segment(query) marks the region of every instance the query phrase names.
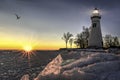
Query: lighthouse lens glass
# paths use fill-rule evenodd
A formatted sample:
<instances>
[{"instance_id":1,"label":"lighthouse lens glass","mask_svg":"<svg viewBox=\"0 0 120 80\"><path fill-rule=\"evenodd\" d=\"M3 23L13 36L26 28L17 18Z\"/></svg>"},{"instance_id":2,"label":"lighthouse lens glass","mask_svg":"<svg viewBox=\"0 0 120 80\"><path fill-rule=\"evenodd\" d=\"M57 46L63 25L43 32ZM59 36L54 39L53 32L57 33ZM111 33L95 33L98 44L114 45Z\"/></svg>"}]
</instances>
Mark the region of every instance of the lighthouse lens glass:
<instances>
[{"instance_id":1,"label":"lighthouse lens glass","mask_svg":"<svg viewBox=\"0 0 120 80\"><path fill-rule=\"evenodd\" d=\"M94 14L98 14L100 12L98 10L94 10L93 13Z\"/></svg>"}]
</instances>

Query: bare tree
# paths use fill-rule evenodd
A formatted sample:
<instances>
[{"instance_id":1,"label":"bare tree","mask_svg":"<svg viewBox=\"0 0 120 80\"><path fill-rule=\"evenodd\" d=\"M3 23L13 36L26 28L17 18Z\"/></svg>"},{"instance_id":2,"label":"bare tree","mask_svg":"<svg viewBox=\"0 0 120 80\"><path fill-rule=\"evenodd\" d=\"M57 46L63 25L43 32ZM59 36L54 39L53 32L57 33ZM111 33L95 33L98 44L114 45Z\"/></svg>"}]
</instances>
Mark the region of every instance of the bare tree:
<instances>
[{"instance_id":1,"label":"bare tree","mask_svg":"<svg viewBox=\"0 0 120 80\"><path fill-rule=\"evenodd\" d=\"M70 38L69 42L70 46L70 48L72 48L73 38Z\"/></svg>"},{"instance_id":2,"label":"bare tree","mask_svg":"<svg viewBox=\"0 0 120 80\"><path fill-rule=\"evenodd\" d=\"M110 35L105 35L105 39L104 37L105 43L105 47L107 48L111 46L112 44L112 36Z\"/></svg>"},{"instance_id":3,"label":"bare tree","mask_svg":"<svg viewBox=\"0 0 120 80\"><path fill-rule=\"evenodd\" d=\"M84 41L84 48L88 47L88 42L90 31L89 33L89 28L87 28L83 26L83 30L82 34Z\"/></svg>"},{"instance_id":4,"label":"bare tree","mask_svg":"<svg viewBox=\"0 0 120 80\"><path fill-rule=\"evenodd\" d=\"M106 35L104 39L105 41L105 46L106 48L113 47L118 47L119 45L119 41L118 37L114 37L110 35Z\"/></svg>"},{"instance_id":5,"label":"bare tree","mask_svg":"<svg viewBox=\"0 0 120 80\"><path fill-rule=\"evenodd\" d=\"M78 47L79 45L79 48L83 48L83 37L81 33L79 34L77 34L74 42Z\"/></svg>"},{"instance_id":6,"label":"bare tree","mask_svg":"<svg viewBox=\"0 0 120 80\"><path fill-rule=\"evenodd\" d=\"M113 40L114 45L112 45L118 47L119 45L119 41L118 37L114 37Z\"/></svg>"},{"instance_id":7,"label":"bare tree","mask_svg":"<svg viewBox=\"0 0 120 80\"><path fill-rule=\"evenodd\" d=\"M67 32L68 33L64 33L62 38L65 42L66 43L66 47L67 49L67 44L69 40L73 35L71 33Z\"/></svg>"},{"instance_id":8,"label":"bare tree","mask_svg":"<svg viewBox=\"0 0 120 80\"><path fill-rule=\"evenodd\" d=\"M79 46L79 48L86 48L88 45L89 32L89 29L84 27L83 25L83 30L79 35L78 33L74 42L76 45L77 46Z\"/></svg>"}]
</instances>

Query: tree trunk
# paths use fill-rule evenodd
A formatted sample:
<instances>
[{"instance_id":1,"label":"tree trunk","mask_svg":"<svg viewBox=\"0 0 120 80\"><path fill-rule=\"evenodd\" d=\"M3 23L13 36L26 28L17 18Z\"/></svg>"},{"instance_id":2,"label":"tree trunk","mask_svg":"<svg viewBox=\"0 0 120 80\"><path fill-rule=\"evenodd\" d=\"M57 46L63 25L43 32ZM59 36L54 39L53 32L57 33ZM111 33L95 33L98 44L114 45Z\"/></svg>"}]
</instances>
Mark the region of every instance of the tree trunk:
<instances>
[{"instance_id":1,"label":"tree trunk","mask_svg":"<svg viewBox=\"0 0 120 80\"><path fill-rule=\"evenodd\" d=\"M66 43L66 49L67 47L67 41Z\"/></svg>"}]
</instances>

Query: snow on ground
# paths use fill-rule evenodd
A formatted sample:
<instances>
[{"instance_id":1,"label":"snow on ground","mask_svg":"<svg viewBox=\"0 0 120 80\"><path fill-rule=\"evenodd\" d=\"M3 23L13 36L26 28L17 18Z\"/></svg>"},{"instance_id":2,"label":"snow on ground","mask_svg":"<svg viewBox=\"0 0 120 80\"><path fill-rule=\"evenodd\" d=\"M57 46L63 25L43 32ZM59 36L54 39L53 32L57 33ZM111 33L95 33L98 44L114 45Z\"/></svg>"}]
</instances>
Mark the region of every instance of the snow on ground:
<instances>
[{"instance_id":1,"label":"snow on ground","mask_svg":"<svg viewBox=\"0 0 120 80\"><path fill-rule=\"evenodd\" d=\"M71 63L64 66L63 67L64 70L71 69L75 67L82 67L92 64L100 62L111 61L117 60L118 58L119 57L113 54L103 53L96 53L88 54L88 53L83 56L79 58L81 59L78 59ZM86 57L86 55L87 55L87 56Z\"/></svg>"},{"instance_id":2,"label":"snow on ground","mask_svg":"<svg viewBox=\"0 0 120 80\"><path fill-rule=\"evenodd\" d=\"M47 66L41 73L43 72L47 72L48 73L49 71L52 72L52 73L45 75L41 77L38 76L42 76L40 75L36 76L39 77L39 78L33 80L119 80L120 78L120 56L112 53L105 53L105 51L101 50L90 50L90 52L87 48L87 50L80 50L65 52L65 54L66 55L62 54L56 57L53 61L48 64ZM55 65L54 66L56 65L62 69L59 69L53 67L49 67L51 66ZM57 69L57 71L61 71L60 72L56 74L58 75L54 74L55 70L55 69ZM63 59L65 58L65 60L63 60L63 62L62 61L61 55L62 55ZM47 67L50 69L48 70L46 70ZM57 61L58 63L53 63ZM60 60L58 61L56 60ZM51 64L52 62L53 64Z\"/></svg>"}]
</instances>

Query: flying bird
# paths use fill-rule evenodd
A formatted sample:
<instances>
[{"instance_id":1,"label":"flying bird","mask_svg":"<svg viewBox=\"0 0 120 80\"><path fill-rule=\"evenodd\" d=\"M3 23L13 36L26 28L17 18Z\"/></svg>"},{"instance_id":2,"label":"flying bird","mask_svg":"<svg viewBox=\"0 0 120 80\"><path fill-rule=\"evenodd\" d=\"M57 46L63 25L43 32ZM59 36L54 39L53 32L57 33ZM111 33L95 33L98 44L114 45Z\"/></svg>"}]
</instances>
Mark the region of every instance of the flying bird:
<instances>
[{"instance_id":1,"label":"flying bird","mask_svg":"<svg viewBox=\"0 0 120 80\"><path fill-rule=\"evenodd\" d=\"M16 14L15 13L17 20L21 18L21 17Z\"/></svg>"}]
</instances>

